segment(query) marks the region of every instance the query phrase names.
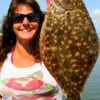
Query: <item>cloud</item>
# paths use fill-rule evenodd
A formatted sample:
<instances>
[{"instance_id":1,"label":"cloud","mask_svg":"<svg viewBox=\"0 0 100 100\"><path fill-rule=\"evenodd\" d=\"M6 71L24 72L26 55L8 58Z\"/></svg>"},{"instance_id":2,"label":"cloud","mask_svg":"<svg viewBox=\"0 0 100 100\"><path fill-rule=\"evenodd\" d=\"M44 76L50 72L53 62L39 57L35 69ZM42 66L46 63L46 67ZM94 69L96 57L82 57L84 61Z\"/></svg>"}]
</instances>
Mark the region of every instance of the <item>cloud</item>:
<instances>
[{"instance_id":1,"label":"cloud","mask_svg":"<svg viewBox=\"0 0 100 100\"><path fill-rule=\"evenodd\" d=\"M94 10L90 12L93 22L98 33L100 33L100 9L94 9Z\"/></svg>"}]
</instances>

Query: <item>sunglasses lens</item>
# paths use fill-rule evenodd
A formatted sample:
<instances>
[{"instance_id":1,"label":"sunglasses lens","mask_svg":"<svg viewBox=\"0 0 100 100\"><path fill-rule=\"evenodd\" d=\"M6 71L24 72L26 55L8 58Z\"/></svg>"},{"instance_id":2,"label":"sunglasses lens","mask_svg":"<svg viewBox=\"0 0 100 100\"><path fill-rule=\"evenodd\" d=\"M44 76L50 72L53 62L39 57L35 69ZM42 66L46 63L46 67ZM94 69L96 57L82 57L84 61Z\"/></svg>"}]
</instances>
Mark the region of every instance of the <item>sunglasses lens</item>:
<instances>
[{"instance_id":1,"label":"sunglasses lens","mask_svg":"<svg viewBox=\"0 0 100 100\"><path fill-rule=\"evenodd\" d=\"M27 17L30 22L39 22L39 15L35 13L30 13L32 14L28 14Z\"/></svg>"},{"instance_id":2,"label":"sunglasses lens","mask_svg":"<svg viewBox=\"0 0 100 100\"><path fill-rule=\"evenodd\" d=\"M22 22L24 18L23 15L19 14L13 14L12 21L15 23L21 23Z\"/></svg>"}]
</instances>

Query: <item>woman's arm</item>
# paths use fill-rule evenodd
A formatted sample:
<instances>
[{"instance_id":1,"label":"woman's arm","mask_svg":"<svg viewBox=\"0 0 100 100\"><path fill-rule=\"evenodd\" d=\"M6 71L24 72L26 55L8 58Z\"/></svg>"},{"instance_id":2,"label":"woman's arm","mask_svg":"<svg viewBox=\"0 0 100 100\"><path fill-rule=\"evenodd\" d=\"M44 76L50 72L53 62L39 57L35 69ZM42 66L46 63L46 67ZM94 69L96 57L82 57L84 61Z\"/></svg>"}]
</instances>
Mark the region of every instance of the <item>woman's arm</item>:
<instances>
[{"instance_id":1,"label":"woman's arm","mask_svg":"<svg viewBox=\"0 0 100 100\"><path fill-rule=\"evenodd\" d=\"M0 100L2 100L2 96L0 96Z\"/></svg>"}]
</instances>

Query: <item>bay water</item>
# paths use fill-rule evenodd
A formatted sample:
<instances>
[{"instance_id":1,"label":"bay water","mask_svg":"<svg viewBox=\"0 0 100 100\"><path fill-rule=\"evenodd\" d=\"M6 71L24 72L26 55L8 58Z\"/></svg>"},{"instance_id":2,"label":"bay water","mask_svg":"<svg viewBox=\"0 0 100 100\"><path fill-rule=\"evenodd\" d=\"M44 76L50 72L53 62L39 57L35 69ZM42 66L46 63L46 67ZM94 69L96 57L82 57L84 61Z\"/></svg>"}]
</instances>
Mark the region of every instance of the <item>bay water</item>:
<instances>
[{"instance_id":1,"label":"bay water","mask_svg":"<svg viewBox=\"0 0 100 100\"><path fill-rule=\"evenodd\" d=\"M85 84L81 97L82 100L100 100L100 53L99 56L95 65L92 71Z\"/></svg>"}]
</instances>

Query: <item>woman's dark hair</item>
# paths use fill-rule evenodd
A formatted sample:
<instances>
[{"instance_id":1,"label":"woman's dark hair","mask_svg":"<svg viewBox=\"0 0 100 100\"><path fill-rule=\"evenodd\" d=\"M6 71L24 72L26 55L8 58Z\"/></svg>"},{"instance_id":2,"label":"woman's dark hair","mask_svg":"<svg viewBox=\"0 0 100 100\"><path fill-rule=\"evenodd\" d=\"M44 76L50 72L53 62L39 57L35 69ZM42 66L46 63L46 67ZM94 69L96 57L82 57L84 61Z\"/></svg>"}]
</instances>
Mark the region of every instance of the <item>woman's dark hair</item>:
<instances>
[{"instance_id":1,"label":"woman's dark hair","mask_svg":"<svg viewBox=\"0 0 100 100\"><path fill-rule=\"evenodd\" d=\"M18 4L27 4L33 8L35 12L39 14L40 19L39 24L39 28L38 33L37 33L35 38L32 40L31 47L34 55L39 54L39 39L41 27L44 19L44 15L40 8L38 4L35 0L12 0L12 1L9 7L8 12L6 17L5 15L4 21L2 27L2 34L3 32L1 43L2 41L0 48L0 61L3 61L6 57L8 52L10 52L12 48L16 43L16 36L12 28L13 23L12 20L12 15Z\"/></svg>"}]
</instances>

